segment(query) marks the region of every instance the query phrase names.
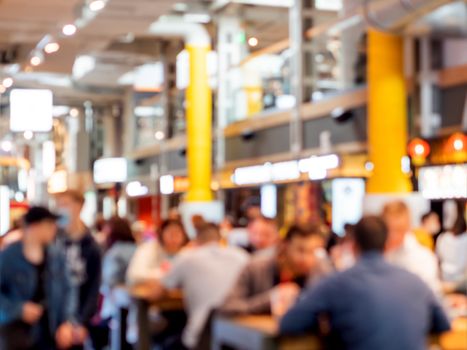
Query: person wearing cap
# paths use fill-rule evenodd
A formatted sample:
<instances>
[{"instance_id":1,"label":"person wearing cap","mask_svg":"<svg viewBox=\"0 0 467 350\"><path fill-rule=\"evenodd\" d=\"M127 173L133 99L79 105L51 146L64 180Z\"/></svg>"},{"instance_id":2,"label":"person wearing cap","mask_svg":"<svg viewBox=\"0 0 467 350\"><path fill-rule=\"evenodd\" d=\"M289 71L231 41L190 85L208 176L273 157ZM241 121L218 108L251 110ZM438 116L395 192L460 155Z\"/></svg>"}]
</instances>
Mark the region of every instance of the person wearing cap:
<instances>
[{"instance_id":1,"label":"person wearing cap","mask_svg":"<svg viewBox=\"0 0 467 350\"><path fill-rule=\"evenodd\" d=\"M52 244L56 234L56 221L59 217L43 207L31 207L23 219L23 235L21 240L12 244L0 253L0 349L19 350L39 349L44 350L70 347L72 339L72 329L69 321L71 314L69 307L70 286L64 266L64 257Z\"/></svg>"}]
</instances>

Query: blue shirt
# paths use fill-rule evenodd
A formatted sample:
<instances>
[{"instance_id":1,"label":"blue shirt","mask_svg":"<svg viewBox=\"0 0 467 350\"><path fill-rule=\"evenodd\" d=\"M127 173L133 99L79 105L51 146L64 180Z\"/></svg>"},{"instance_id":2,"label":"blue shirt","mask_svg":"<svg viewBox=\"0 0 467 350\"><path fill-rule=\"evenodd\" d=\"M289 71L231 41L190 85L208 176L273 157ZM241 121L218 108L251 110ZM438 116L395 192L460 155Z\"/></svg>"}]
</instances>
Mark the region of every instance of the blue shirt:
<instances>
[{"instance_id":1,"label":"blue shirt","mask_svg":"<svg viewBox=\"0 0 467 350\"><path fill-rule=\"evenodd\" d=\"M317 328L319 316L325 314L329 319L332 333L337 335L340 339L343 349L362 350L425 350L427 346L427 334L432 333L440 333L450 329L450 324L441 306L429 287L416 276L404 270L387 263L379 253L371 252L363 255L354 267L348 270L334 275L324 280L311 290L307 290L295 306L285 315L280 324L280 332L287 335L300 334Z\"/></svg>"}]
</instances>

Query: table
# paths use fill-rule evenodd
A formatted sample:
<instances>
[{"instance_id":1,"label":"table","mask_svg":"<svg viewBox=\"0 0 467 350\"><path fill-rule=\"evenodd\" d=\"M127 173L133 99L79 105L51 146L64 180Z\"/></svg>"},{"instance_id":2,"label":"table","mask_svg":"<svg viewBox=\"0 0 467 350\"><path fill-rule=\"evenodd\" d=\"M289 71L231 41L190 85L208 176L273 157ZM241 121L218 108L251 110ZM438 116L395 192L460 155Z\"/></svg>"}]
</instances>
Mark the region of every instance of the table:
<instances>
[{"instance_id":1,"label":"table","mask_svg":"<svg viewBox=\"0 0 467 350\"><path fill-rule=\"evenodd\" d=\"M278 323L273 317L264 315L262 316L248 316L229 318L219 317L214 320L213 327L213 350L222 350L224 346L232 346L240 349L257 350L323 350L323 345L317 336L281 337L278 336ZM442 350L467 350L467 318L458 318L452 322L452 331L446 333L438 337L429 338L432 345L439 344Z\"/></svg>"},{"instance_id":2,"label":"table","mask_svg":"<svg viewBox=\"0 0 467 350\"><path fill-rule=\"evenodd\" d=\"M138 341L136 346L136 350L149 350L151 347L151 334L149 326L149 320L148 315L150 308L156 308L162 311L171 311L182 310L184 309L183 300L183 296L180 290L169 291L165 297L159 300L152 300L152 294L156 287L156 282L145 282L129 288L129 293L136 305L137 311Z\"/></svg>"},{"instance_id":3,"label":"table","mask_svg":"<svg viewBox=\"0 0 467 350\"><path fill-rule=\"evenodd\" d=\"M297 337L278 337L278 323L272 316L264 315L254 316L247 316L231 318L217 317L213 323L213 350L221 350L225 346L237 347L241 349L256 350L322 350L322 344L318 337L309 335Z\"/></svg>"}]
</instances>

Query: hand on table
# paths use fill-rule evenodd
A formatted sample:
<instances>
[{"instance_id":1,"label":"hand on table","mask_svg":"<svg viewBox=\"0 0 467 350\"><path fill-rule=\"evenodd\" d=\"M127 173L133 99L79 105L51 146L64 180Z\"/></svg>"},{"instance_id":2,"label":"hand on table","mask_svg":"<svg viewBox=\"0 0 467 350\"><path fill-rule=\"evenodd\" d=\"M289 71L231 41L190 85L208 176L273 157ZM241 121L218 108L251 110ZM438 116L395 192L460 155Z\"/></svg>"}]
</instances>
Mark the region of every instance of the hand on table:
<instances>
[{"instance_id":1,"label":"hand on table","mask_svg":"<svg viewBox=\"0 0 467 350\"><path fill-rule=\"evenodd\" d=\"M271 293L271 310L273 315L277 317L281 317L292 307L300 293L300 287L296 283L288 282L280 284L273 289Z\"/></svg>"}]
</instances>

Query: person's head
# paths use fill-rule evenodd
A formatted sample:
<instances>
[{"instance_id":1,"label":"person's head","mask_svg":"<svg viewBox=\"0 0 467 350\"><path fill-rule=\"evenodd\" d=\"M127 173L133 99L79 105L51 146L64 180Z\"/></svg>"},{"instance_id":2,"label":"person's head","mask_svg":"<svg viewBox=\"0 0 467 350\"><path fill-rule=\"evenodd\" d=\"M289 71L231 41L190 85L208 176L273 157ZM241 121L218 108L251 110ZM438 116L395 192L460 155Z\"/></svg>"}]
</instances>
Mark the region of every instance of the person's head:
<instances>
[{"instance_id":1,"label":"person's head","mask_svg":"<svg viewBox=\"0 0 467 350\"><path fill-rule=\"evenodd\" d=\"M421 224L424 229L429 233L433 235L437 234L441 230L441 226L440 219L437 213L432 211L430 211L422 216L421 220Z\"/></svg>"},{"instance_id":2,"label":"person's head","mask_svg":"<svg viewBox=\"0 0 467 350\"><path fill-rule=\"evenodd\" d=\"M411 221L409 208L407 206L403 201L393 201L385 205L382 212L382 216L385 223L388 229L388 237L386 246L387 250L396 250L402 246L406 235L411 229Z\"/></svg>"},{"instance_id":3,"label":"person's head","mask_svg":"<svg viewBox=\"0 0 467 350\"><path fill-rule=\"evenodd\" d=\"M146 228L146 225L144 221L136 221L131 225L132 233L133 231L133 236L135 240L138 244L144 240L144 236Z\"/></svg>"},{"instance_id":4,"label":"person's head","mask_svg":"<svg viewBox=\"0 0 467 350\"><path fill-rule=\"evenodd\" d=\"M354 247L359 254L374 251L383 253L388 236L388 229L383 219L377 216L365 216L354 226L353 239L355 243Z\"/></svg>"},{"instance_id":5,"label":"person's head","mask_svg":"<svg viewBox=\"0 0 467 350\"><path fill-rule=\"evenodd\" d=\"M56 194L56 203L59 210L62 216L60 220L63 221L63 226L67 226L72 223L80 220L80 216L85 200L84 195L80 191L74 190L69 190L62 193Z\"/></svg>"},{"instance_id":6,"label":"person's head","mask_svg":"<svg viewBox=\"0 0 467 350\"><path fill-rule=\"evenodd\" d=\"M192 216L191 221L192 219L192 224L196 231L197 231L203 226L207 223L206 222L203 216L199 214L196 214Z\"/></svg>"},{"instance_id":7,"label":"person's head","mask_svg":"<svg viewBox=\"0 0 467 350\"><path fill-rule=\"evenodd\" d=\"M179 252L188 242L188 237L186 233L183 225L181 221L175 220L167 220L162 223L158 237L161 245L165 251L169 254L173 255Z\"/></svg>"},{"instance_id":8,"label":"person's head","mask_svg":"<svg viewBox=\"0 0 467 350\"><path fill-rule=\"evenodd\" d=\"M262 216L261 209L259 205L253 204L251 205L249 205L246 210L246 215L248 222L251 222Z\"/></svg>"},{"instance_id":9,"label":"person's head","mask_svg":"<svg viewBox=\"0 0 467 350\"><path fill-rule=\"evenodd\" d=\"M23 218L23 226L25 234L37 242L45 246L49 244L54 240L56 233L57 228L56 221L58 218L58 216L52 213L47 209L43 207L31 207L28 211Z\"/></svg>"},{"instance_id":10,"label":"person's head","mask_svg":"<svg viewBox=\"0 0 467 350\"><path fill-rule=\"evenodd\" d=\"M257 250L265 249L276 245L279 239L279 234L277 225L276 220L262 216L260 216L254 220L249 224L248 229L250 244Z\"/></svg>"},{"instance_id":11,"label":"person's head","mask_svg":"<svg viewBox=\"0 0 467 350\"><path fill-rule=\"evenodd\" d=\"M199 228L197 232L197 237L196 239L198 243L202 245L205 244L213 242L218 242L221 238L221 236L219 226L213 223L206 223L200 227Z\"/></svg>"},{"instance_id":12,"label":"person's head","mask_svg":"<svg viewBox=\"0 0 467 350\"><path fill-rule=\"evenodd\" d=\"M466 227L466 221L463 215L461 213L457 218L451 230L452 233L457 236L458 235L460 235L466 232L467 228Z\"/></svg>"},{"instance_id":13,"label":"person's head","mask_svg":"<svg viewBox=\"0 0 467 350\"><path fill-rule=\"evenodd\" d=\"M316 263L316 251L321 248L322 242L322 238L318 227L314 225L294 225L288 229L286 235L280 245L279 256L284 259L288 267L292 269L295 274L304 276L307 275Z\"/></svg>"},{"instance_id":14,"label":"person's head","mask_svg":"<svg viewBox=\"0 0 467 350\"><path fill-rule=\"evenodd\" d=\"M115 216L114 216L105 223L103 230L107 236L107 248L112 247L115 243L122 242L134 242L134 239L130 225L128 220Z\"/></svg>"}]
</instances>

